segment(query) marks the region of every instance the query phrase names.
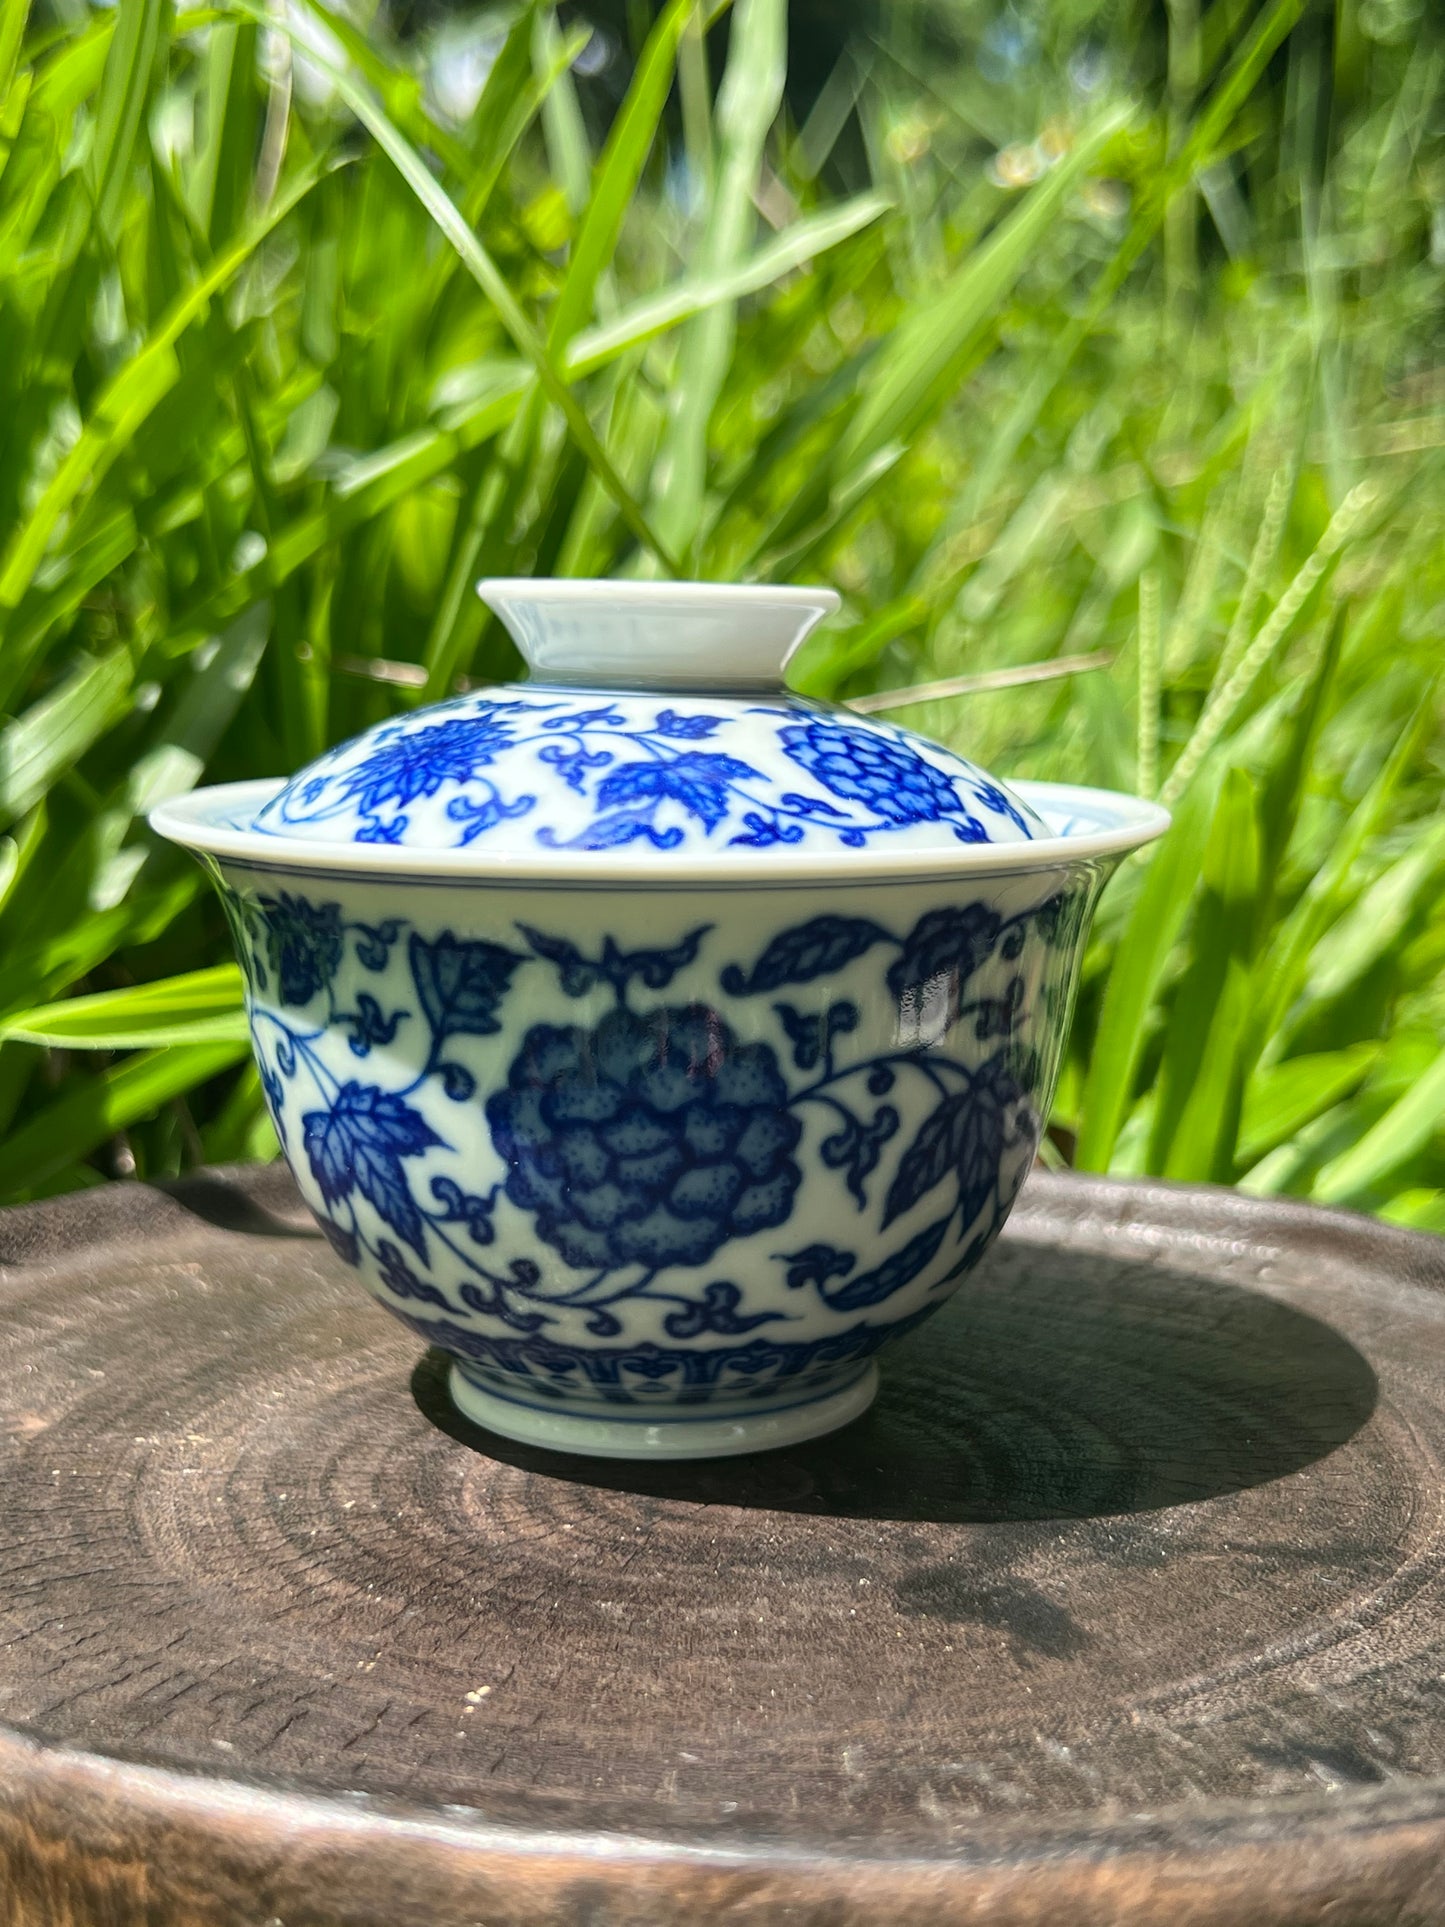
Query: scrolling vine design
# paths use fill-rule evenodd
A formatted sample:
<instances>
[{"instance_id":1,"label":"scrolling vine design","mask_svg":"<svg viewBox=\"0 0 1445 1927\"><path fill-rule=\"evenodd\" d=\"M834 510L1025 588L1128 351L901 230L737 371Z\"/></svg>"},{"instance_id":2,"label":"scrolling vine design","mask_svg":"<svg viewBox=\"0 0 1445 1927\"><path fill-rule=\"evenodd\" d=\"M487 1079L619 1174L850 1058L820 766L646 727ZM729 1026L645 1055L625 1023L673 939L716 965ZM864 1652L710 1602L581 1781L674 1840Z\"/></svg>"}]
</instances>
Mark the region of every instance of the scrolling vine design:
<instances>
[{"instance_id":1,"label":"scrolling vine design","mask_svg":"<svg viewBox=\"0 0 1445 1927\"><path fill-rule=\"evenodd\" d=\"M1002 1223L1038 1138L1042 1072L1021 959L1030 938L1054 953L1073 948L1086 900L1078 889L1007 916L983 902L929 910L901 935L870 918L822 914L779 930L751 958L705 967L718 933L701 923L670 946L630 950L608 935L594 949L520 921L503 941L348 917L342 905L284 891L229 899L252 987L252 1018L265 1091L279 1131L316 1184L324 1232L344 1261L369 1265L408 1322L474 1362L563 1382L576 1373L605 1392L614 1377L677 1379L702 1396L721 1370L759 1382L863 1356L898 1320L793 1340L776 1330L795 1316L776 1307L796 1293L836 1314L872 1314L926 1274L930 1299L970 1268ZM817 1155L838 1180L841 1207L861 1222L858 1240L790 1242L807 1119L822 1116ZM892 1047L860 1056L848 1051L862 1018L855 1001L810 992L876 951L885 955L881 987L894 1015ZM548 972L566 1000L589 1000L584 1018L507 1030L503 1010L520 971ZM725 1271L729 1246L764 1234L785 1290L759 1309ZM427 1165L475 1137L479 1106L496 1160L497 1182L472 1190ZM498 1037L498 1069L484 1090L456 1053L458 1039ZM627 1305L655 1303L669 1346L628 1337ZM497 1256L519 1217L531 1224L531 1255ZM376 1051L409 1066L401 1084L366 1075ZM708 997L665 996L682 972L716 986ZM622 1344L574 1344L556 1327L578 1317L590 1338ZM327 1035L347 1039L352 1075L335 1069ZM985 1051L969 1063L944 1044L967 1033ZM712 1380L692 1361L700 1337L736 1342L705 1347Z\"/></svg>"},{"instance_id":2,"label":"scrolling vine design","mask_svg":"<svg viewBox=\"0 0 1445 1927\"><path fill-rule=\"evenodd\" d=\"M639 844L669 851L718 836L728 846L759 848L820 840L855 849L915 824L940 823L966 844L993 841L1002 829L1028 839L1042 830L1003 789L965 763L945 769L890 725L865 724L801 703L741 706L722 713L630 702L473 696L418 717L386 724L303 772L259 812L254 828L278 835L336 825L358 844L409 842L415 806L448 793L440 826L443 846L464 847L508 822L576 800L584 806L580 827L541 822L532 834L543 848L598 851ZM790 767L814 779L816 791L785 786ZM504 773L524 786L507 788Z\"/></svg>"}]
</instances>

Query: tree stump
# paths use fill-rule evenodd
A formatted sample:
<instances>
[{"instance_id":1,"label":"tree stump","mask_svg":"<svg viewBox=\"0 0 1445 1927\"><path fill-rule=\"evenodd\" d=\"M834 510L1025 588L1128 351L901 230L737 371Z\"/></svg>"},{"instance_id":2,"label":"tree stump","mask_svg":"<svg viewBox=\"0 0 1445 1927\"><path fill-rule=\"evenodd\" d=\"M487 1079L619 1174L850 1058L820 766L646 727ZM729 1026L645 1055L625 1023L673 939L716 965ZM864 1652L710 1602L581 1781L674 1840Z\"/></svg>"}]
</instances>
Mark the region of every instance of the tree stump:
<instances>
[{"instance_id":1,"label":"tree stump","mask_svg":"<svg viewBox=\"0 0 1445 1927\"><path fill-rule=\"evenodd\" d=\"M356 1288L275 1168L103 1189L0 1215L0 1915L12 1927L774 1927L934 1926L1445 1921L1445 1243L1354 1218L1201 1190L1036 1176L987 1264L936 1319L886 1355L879 1403L844 1433L776 1454L679 1466L558 1459L475 1432L447 1404L442 1366Z\"/></svg>"}]
</instances>

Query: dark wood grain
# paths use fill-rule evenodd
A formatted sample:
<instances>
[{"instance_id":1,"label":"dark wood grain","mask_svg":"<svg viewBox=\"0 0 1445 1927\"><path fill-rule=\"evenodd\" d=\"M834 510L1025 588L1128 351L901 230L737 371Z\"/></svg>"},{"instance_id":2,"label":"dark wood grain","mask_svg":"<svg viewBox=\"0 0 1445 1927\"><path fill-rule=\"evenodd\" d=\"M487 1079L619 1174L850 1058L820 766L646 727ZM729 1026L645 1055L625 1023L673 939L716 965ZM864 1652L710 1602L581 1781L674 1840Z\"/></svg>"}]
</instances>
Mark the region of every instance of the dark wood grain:
<instances>
[{"instance_id":1,"label":"dark wood grain","mask_svg":"<svg viewBox=\"0 0 1445 1927\"><path fill-rule=\"evenodd\" d=\"M784 1453L686 1467L561 1460L483 1436L453 1414L440 1372L334 1261L279 1172L199 1178L168 1193L129 1185L0 1215L0 1921L23 1923L622 1927L622 1923L1285 1922L1445 1920L1445 1244L1345 1216L1164 1187L1034 1179L999 1250L953 1304L889 1358L875 1411L841 1434Z\"/></svg>"}]
</instances>

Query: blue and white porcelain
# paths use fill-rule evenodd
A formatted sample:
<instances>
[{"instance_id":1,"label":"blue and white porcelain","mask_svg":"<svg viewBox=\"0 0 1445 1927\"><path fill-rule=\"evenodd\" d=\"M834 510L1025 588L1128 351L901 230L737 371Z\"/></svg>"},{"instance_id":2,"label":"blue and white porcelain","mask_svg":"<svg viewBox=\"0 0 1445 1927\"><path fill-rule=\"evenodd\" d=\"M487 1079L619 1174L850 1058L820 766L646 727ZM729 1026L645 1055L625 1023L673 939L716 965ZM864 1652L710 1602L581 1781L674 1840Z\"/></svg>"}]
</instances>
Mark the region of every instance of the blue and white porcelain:
<instances>
[{"instance_id":1,"label":"blue and white porcelain","mask_svg":"<svg viewBox=\"0 0 1445 1927\"><path fill-rule=\"evenodd\" d=\"M997 780L909 731L785 693L786 657L837 601L828 590L514 580L481 585L526 657L533 677L394 719L284 781L223 785L162 806L154 828L199 853L218 882L244 972L254 1047L272 1117L298 1183L337 1255L388 1309L450 1357L453 1399L472 1420L518 1440L602 1456L703 1457L793 1443L853 1419L875 1395L879 1348L928 1317L963 1281L1001 1228L1034 1155L1047 1112L1091 912L1112 865L1168 825L1156 806L1103 792Z\"/></svg>"}]
</instances>

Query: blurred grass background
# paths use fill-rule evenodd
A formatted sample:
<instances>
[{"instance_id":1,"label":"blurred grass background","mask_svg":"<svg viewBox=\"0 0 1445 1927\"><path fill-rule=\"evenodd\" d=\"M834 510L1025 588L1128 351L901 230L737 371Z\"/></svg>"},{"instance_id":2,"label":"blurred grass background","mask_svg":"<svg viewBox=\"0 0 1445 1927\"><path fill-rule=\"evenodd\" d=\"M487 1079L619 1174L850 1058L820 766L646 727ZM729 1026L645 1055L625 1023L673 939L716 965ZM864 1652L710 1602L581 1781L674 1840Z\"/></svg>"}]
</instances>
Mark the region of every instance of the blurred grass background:
<instances>
[{"instance_id":1,"label":"blurred grass background","mask_svg":"<svg viewBox=\"0 0 1445 1927\"><path fill-rule=\"evenodd\" d=\"M847 6L778 0L367 12L368 0L234 0L218 6L0 2L0 1201L272 1150L219 913L198 870L144 830L146 807L197 782L286 771L385 714L512 668L508 644L469 591L479 573L641 573L834 582L846 608L799 665L798 686L838 698L1045 663L1044 679L919 702L901 717L1000 770L1157 792L1178 812L1170 838L1115 880L1099 919L1048 1149L1052 1160L1294 1193L1445 1231L1445 544L1444 540L1445 26L1422 0L963 0Z\"/></svg>"}]
</instances>

